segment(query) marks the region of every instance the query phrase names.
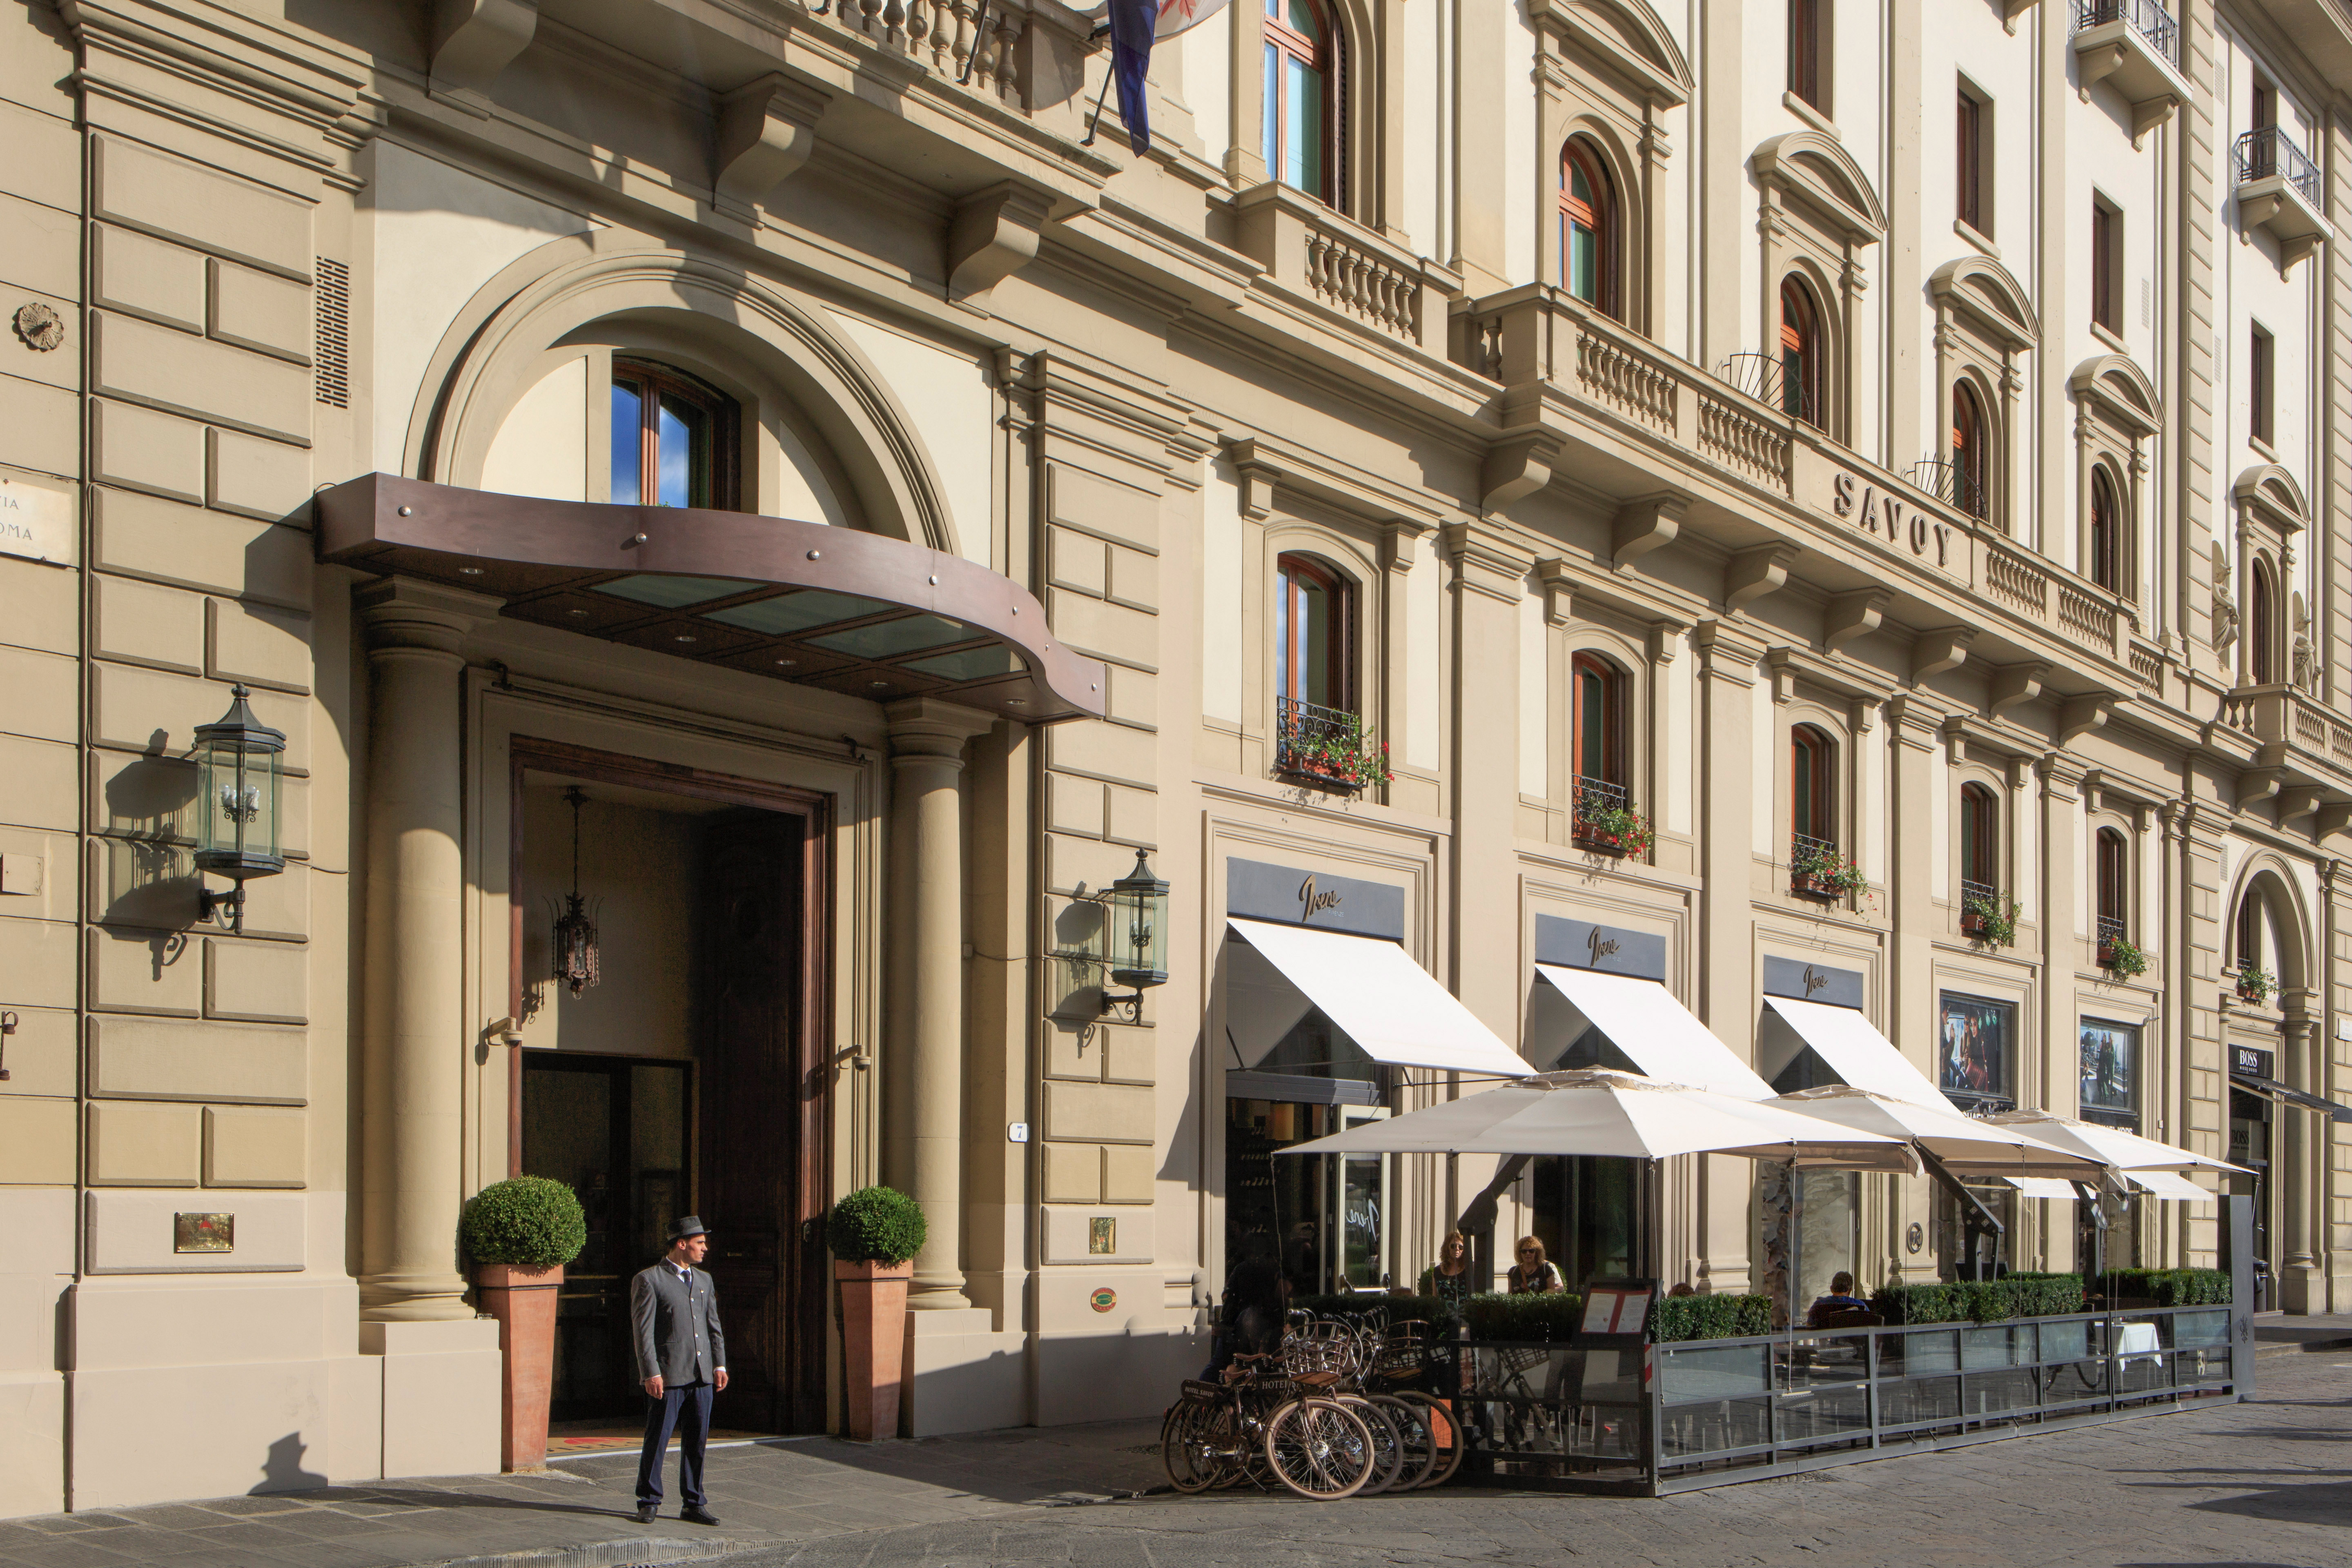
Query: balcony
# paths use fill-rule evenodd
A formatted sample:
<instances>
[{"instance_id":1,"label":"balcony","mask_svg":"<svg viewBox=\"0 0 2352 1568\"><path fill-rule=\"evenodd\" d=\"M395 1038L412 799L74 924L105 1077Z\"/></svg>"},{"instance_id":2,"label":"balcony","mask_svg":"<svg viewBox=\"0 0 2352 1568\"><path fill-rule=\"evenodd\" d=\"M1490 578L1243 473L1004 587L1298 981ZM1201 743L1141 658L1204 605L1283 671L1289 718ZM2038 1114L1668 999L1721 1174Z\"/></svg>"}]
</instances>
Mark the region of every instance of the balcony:
<instances>
[{"instance_id":1,"label":"balcony","mask_svg":"<svg viewBox=\"0 0 2352 1568\"><path fill-rule=\"evenodd\" d=\"M2282 270L2286 270L2334 237L2332 226L2325 217L2325 181L2320 171L2284 127L2273 125L2242 133L2234 144L2235 194L2241 219L2248 228L2267 231L2279 244Z\"/></svg>"},{"instance_id":2,"label":"balcony","mask_svg":"<svg viewBox=\"0 0 2352 1568\"><path fill-rule=\"evenodd\" d=\"M1239 193L1234 199L1235 247L1266 268L1266 279L1317 311L1342 318L1370 335L1404 346L1443 354L1446 327L1446 300L1459 289L1459 279L1437 263L1417 257L1297 188L1271 181Z\"/></svg>"},{"instance_id":3,"label":"balcony","mask_svg":"<svg viewBox=\"0 0 2352 1568\"><path fill-rule=\"evenodd\" d=\"M2126 923L2120 917L2099 916L2096 922L2096 964L2103 969L2117 969L2124 955L2120 949L2128 945Z\"/></svg>"},{"instance_id":4,"label":"balcony","mask_svg":"<svg viewBox=\"0 0 2352 1568\"><path fill-rule=\"evenodd\" d=\"M1597 853L1619 857L1645 855L1654 838L1650 820L1632 809L1626 787L1598 778L1580 774L1575 780L1571 838L1576 846Z\"/></svg>"},{"instance_id":5,"label":"balcony","mask_svg":"<svg viewBox=\"0 0 2352 1568\"><path fill-rule=\"evenodd\" d=\"M2072 45L2077 57L2080 92L2086 102L2093 86L2105 81L2132 107L2134 143L2190 99L2190 88L2179 67L2179 30L2172 15L2155 0L2074 0Z\"/></svg>"},{"instance_id":6,"label":"balcony","mask_svg":"<svg viewBox=\"0 0 2352 1568\"><path fill-rule=\"evenodd\" d=\"M2239 735L2253 744L2252 764L2240 776L2240 805L2275 795L2282 823L2321 810L2325 832L2352 826L2352 805L2340 797L2352 791L2352 723L2326 707L2310 694L2288 682L2236 687L2224 697L2216 729Z\"/></svg>"},{"instance_id":7,"label":"balcony","mask_svg":"<svg viewBox=\"0 0 2352 1568\"><path fill-rule=\"evenodd\" d=\"M1924 458L1908 470L1905 477L1911 485L1979 522L1987 519L1987 499L1976 478L1965 468L1949 461L1935 458Z\"/></svg>"},{"instance_id":8,"label":"balcony","mask_svg":"<svg viewBox=\"0 0 2352 1568\"><path fill-rule=\"evenodd\" d=\"M1372 742L1360 718L1354 713L1285 697L1276 698L1276 774L1336 793L1359 794L1371 784L1386 784L1391 777L1386 745Z\"/></svg>"},{"instance_id":9,"label":"balcony","mask_svg":"<svg viewBox=\"0 0 2352 1568\"><path fill-rule=\"evenodd\" d=\"M1790 893L1827 903L1860 889L1864 884L1859 868L1842 856L1835 841L1796 833L1791 837Z\"/></svg>"}]
</instances>

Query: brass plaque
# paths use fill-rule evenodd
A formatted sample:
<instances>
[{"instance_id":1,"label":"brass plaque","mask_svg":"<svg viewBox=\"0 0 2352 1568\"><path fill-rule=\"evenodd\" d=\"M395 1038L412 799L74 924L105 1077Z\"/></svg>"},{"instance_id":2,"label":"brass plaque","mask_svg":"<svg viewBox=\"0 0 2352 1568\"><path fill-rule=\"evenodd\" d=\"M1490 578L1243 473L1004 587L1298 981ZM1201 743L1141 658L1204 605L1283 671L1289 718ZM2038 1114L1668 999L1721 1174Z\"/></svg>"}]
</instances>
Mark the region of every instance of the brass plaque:
<instances>
[{"instance_id":1,"label":"brass plaque","mask_svg":"<svg viewBox=\"0 0 2352 1568\"><path fill-rule=\"evenodd\" d=\"M1089 1251L1090 1255L1112 1255L1116 1253L1116 1219L1110 1216L1095 1216L1090 1221Z\"/></svg>"},{"instance_id":2,"label":"brass plaque","mask_svg":"<svg viewBox=\"0 0 2352 1568\"><path fill-rule=\"evenodd\" d=\"M174 1215L174 1252L181 1254L223 1254L232 1252L234 1247L234 1215L229 1213L180 1213Z\"/></svg>"}]
</instances>

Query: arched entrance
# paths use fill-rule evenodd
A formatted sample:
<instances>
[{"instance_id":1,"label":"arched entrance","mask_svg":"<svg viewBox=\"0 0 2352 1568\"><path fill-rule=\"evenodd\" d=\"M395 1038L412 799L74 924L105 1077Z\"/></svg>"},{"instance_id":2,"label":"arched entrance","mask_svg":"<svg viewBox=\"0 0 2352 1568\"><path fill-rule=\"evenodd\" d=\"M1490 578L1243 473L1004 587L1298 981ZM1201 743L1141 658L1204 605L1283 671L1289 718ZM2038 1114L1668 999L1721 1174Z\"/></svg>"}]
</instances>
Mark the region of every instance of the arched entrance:
<instances>
[{"instance_id":1,"label":"arched entrance","mask_svg":"<svg viewBox=\"0 0 2352 1568\"><path fill-rule=\"evenodd\" d=\"M2258 861L2241 877L2224 931L2224 971L2233 985L2223 1013L2230 1159L2248 1173L2231 1177L2230 1192L2252 1199L2258 1308L2305 1311L2326 1293L2320 1272L2323 1171L2314 1155L2330 1143L2322 1117L2326 1103L2310 1091L2317 1070L2310 1057L2315 1034L2307 920L2292 879L2280 866Z\"/></svg>"}]
</instances>

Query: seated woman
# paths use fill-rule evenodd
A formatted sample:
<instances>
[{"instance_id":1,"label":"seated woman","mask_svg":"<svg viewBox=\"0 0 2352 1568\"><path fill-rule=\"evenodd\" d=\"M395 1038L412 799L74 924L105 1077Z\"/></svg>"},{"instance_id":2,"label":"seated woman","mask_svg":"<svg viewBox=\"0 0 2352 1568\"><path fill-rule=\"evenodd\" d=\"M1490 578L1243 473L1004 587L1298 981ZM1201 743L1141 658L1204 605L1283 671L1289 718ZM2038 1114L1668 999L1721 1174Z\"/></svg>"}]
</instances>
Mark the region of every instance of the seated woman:
<instances>
[{"instance_id":1,"label":"seated woman","mask_svg":"<svg viewBox=\"0 0 2352 1568\"><path fill-rule=\"evenodd\" d=\"M1467 1238L1460 1230L1450 1231L1441 1245L1438 1262L1420 1276L1419 1288L1421 1295L1437 1297L1450 1308L1458 1309L1468 1297L1476 1292L1474 1273L1469 1262Z\"/></svg>"},{"instance_id":2,"label":"seated woman","mask_svg":"<svg viewBox=\"0 0 2352 1568\"><path fill-rule=\"evenodd\" d=\"M1520 1238L1516 1245L1517 1260L1507 1272L1508 1294L1553 1294L1564 1292L1564 1282L1557 1268L1546 1259L1544 1245L1538 1237L1529 1235Z\"/></svg>"},{"instance_id":3,"label":"seated woman","mask_svg":"<svg viewBox=\"0 0 2352 1568\"><path fill-rule=\"evenodd\" d=\"M1856 1284L1853 1274L1842 1270L1833 1275L1830 1283L1830 1293L1816 1300L1808 1310L1807 1327L1822 1327L1825 1318L1847 1312L1868 1312L1869 1303L1854 1294Z\"/></svg>"}]
</instances>

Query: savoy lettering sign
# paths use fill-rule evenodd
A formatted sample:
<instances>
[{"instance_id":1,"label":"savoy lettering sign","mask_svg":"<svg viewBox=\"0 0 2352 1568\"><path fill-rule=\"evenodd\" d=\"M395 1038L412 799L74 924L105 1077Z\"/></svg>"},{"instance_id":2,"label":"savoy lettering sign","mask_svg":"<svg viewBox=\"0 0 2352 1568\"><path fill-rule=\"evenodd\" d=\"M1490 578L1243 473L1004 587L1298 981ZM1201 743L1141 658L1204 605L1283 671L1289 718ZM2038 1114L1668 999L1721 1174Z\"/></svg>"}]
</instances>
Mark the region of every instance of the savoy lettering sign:
<instances>
[{"instance_id":1,"label":"savoy lettering sign","mask_svg":"<svg viewBox=\"0 0 2352 1568\"><path fill-rule=\"evenodd\" d=\"M1836 517L1853 525L1859 531L1872 535L1892 550L1904 551L1945 571L1958 570L1956 530L1931 513L1852 473L1840 471L1833 476L1832 510Z\"/></svg>"}]
</instances>

